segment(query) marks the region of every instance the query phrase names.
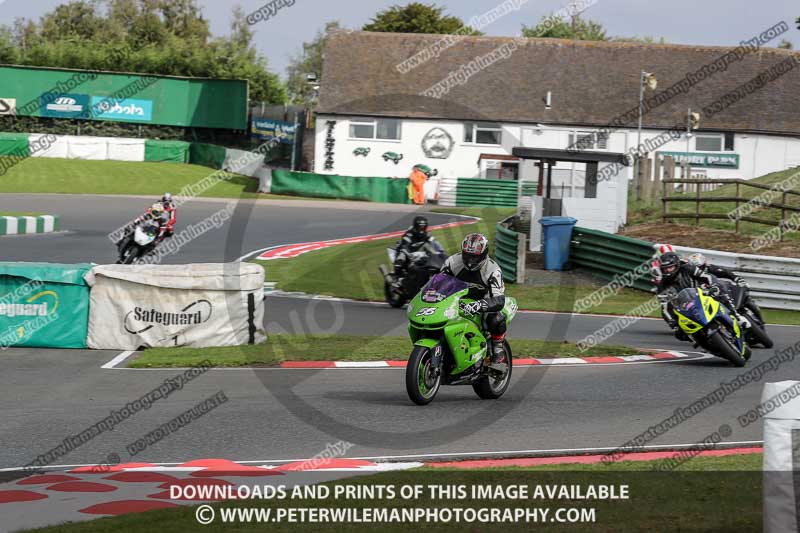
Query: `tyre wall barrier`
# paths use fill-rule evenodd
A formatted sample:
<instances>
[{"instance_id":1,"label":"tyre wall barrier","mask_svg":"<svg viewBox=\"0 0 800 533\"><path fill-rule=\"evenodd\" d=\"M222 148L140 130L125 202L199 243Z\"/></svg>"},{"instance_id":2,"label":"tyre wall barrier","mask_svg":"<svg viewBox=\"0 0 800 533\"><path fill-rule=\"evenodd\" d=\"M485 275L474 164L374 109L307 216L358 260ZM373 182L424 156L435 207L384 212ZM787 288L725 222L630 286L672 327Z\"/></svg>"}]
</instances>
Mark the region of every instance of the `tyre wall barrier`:
<instances>
[{"instance_id":1,"label":"tyre wall barrier","mask_svg":"<svg viewBox=\"0 0 800 533\"><path fill-rule=\"evenodd\" d=\"M315 197L345 199L405 204L411 203L408 193L409 179L370 177L354 177L291 171L279 169L273 169L271 178L270 193L310 197Z\"/></svg>"},{"instance_id":2,"label":"tyre wall barrier","mask_svg":"<svg viewBox=\"0 0 800 533\"><path fill-rule=\"evenodd\" d=\"M484 207L518 207L518 181L504 180L497 180L474 178L445 178L440 181L439 196L439 204L443 206ZM532 196L536 194L537 188L537 182L523 182L522 196Z\"/></svg>"},{"instance_id":3,"label":"tyre wall barrier","mask_svg":"<svg viewBox=\"0 0 800 533\"><path fill-rule=\"evenodd\" d=\"M87 342L88 347L98 349L136 350L141 347L162 347L185 346L195 347L228 346L260 343L266 339L263 323L264 315L264 267L251 263L210 263L186 265L110 265L93 267L86 277L87 284L91 285Z\"/></svg>"},{"instance_id":4,"label":"tyre wall barrier","mask_svg":"<svg viewBox=\"0 0 800 533\"><path fill-rule=\"evenodd\" d=\"M620 279L634 271L643 264L649 264L655 254L654 243L576 226L573 229L570 248L570 263L581 267L604 279L611 280ZM636 276L629 285L641 290L654 291L654 287L649 272Z\"/></svg>"},{"instance_id":5,"label":"tyre wall barrier","mask_svg":"<svg viewBox=\"0 0 800 533\"><path fill-rule=\"evenodd\" d=\"M511 217L496 224L496 230L494 248L494 258L502 269L504 281L512 283L524 283L525 273L526 243L526 235L509 229Z\"/></svg>"},{"instance_id":6,"label":"tyre wall barrier","mask_svg":"<svg viewBox=\"0 0 800 533\"><path fill-rule=\"evenodd\" d=\"M693 253L702 253L710 263L730 269L747 280L751 287L751 294L760 307L772 309L800 310L800 259L735 253L678 246L673 247L683 258ZM641 265L652 260L655 256L657 244L641 240L575 226L573 230L570 252L570 263L586 269L605 279L623 279ZM632 287L650 292L655 289L649 273L643 267L642 274L635 278Z\"/></svg>"},{"instance_id":7,"label":"tyre wall barrier","mask_svg":"<svg viewBox=\"0 0 800 533\"><path fill-rule=\"evenodd\" d=\"M0 347L4 348L12 346L58 348L86 348L86 343L89 313L90 289L83 277L92 268L91 264L54 264L46 263L4 262L0 265Z\"/></svg>"}]
</instances>

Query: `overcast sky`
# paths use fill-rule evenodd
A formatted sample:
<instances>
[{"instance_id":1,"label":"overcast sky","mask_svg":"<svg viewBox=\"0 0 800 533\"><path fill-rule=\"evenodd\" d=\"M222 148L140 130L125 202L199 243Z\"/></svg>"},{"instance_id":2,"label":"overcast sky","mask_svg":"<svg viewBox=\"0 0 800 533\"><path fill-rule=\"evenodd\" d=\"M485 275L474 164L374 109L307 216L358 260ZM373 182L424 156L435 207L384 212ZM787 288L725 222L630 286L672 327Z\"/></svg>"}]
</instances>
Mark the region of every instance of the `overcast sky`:
<instances>
[{"instance_id":1,"label":"overcast sky","mask_svg":"<svg viewBox=\"0 0 800 533\"><path fill-rule=\"evenodd\" d=\"M735 45L781 20L791 24L792 30L786 35L796 50L800 50L800 33L793 22L800 14L800 2L796 0L598 0L583 16L599 22L614 36L648 35L665 38L668 42L686 44ZM392 5L409 3L398 0L295 0L294 5L282 8L274 17L254 25L256 47L268 58L270 69L282 76L290 57L301 49L302 43L311 39L327 21L338 20L347 28L357 29L370 20L376 12ZM488 35L518 35L522 24L533 25L544 15L555 12L567 4L569 0L516 0L521 6L519 10L504 17L482 30ZM215 34L223 35L229 32L231 7L238 3L249 13L266 4L266 0L199 0ZM0 24L9 24L17 17L37 18L65 1L51 0L0 0ZM467 21L499 4L504 0L448 0L433 2L446 7L447 12Z\"/></svg>"}]
</instances>

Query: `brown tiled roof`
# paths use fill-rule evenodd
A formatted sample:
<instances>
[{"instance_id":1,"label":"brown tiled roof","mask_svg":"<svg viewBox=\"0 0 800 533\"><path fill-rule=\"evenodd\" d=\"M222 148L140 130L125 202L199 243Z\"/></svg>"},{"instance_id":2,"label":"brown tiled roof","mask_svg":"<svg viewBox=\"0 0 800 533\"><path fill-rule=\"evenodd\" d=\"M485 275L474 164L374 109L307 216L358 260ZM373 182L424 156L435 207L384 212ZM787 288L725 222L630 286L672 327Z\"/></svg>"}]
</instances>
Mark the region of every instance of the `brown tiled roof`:
<instances>
[{"instance_id":1,"label":"brown tiled roof","mask_svg":"<svg viewBox=\"0 0 800 533\"><path fill-rule=\"evenodd\" d=\"M367 115L402 117L594 126L607 125L616 116L638 106L640 70L656 73L658 80L656 94L733 49L728 47L644 44L633 43L459 36L456 44L431 60L405 74L399 72L395 66L440 39L442 35L406 34L344 31L331 34L327 39L318 112L328 114ZM701 129L762 132L800 135L800 64L796 64L792 70L717 115L701 118ZM774 65L792 56L800 57L796 52L763 47L696 85L646 114L644 118L644 127L663 128L685 122L687 108L697 111ZM471 77L466 84L454 87L441 100L418 95L467 63L505 44L515 42L519 47L508 59L502 59ZM552 91L552 109L546 109L544 101L547 91Z\"/></svg>"}]
</instances>

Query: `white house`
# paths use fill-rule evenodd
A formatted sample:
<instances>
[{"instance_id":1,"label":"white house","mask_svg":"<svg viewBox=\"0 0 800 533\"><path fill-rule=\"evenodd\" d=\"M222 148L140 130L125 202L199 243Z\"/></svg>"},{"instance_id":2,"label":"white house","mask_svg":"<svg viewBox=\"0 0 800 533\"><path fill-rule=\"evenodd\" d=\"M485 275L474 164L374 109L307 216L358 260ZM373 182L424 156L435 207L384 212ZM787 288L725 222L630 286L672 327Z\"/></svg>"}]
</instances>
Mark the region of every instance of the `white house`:
<instances>
[{"instance_id":1,"label":"white house","mask_svg":"<svg viewBox=\"0 0 800 533\"><path fill-rule=\"evenodd\" d=\"M314 172L356 176L408 176L417 163L436 169L441 182L460 177L535 181L539 173L533 162L512 158L513 147L567 149L580 139L582 149L625 153L644 145L652 158L670 154L678 160L690 158L694 175L749 179L800 164L800 70L796 53L770 48L735 55L732 48L719 47L460 36L438 56L409 70L406 61L442 41L439 35L339 32L327 37L316 127ZM626 220L627 183L634 169L625 166L609 180L599 182L592 210L581 201L582 225L614 231ZM551 195L556 198L586 199L583 163L560 163L554 168ZM646 108L640 142L637 124L641 70L654 73L660 81L656 91L646 90ZM770 81L745 94L729 107L719 110L723 97L764 72L771 72ZM727 55L730 59L725 70L710 73L698 82L696 74ZM685 128L689 109L701 113L699 128L687 137ZM486 59L504 46L507 53L490 64ZM774 69L779 63L789 68Z\"/></svg>"}]
</instances>

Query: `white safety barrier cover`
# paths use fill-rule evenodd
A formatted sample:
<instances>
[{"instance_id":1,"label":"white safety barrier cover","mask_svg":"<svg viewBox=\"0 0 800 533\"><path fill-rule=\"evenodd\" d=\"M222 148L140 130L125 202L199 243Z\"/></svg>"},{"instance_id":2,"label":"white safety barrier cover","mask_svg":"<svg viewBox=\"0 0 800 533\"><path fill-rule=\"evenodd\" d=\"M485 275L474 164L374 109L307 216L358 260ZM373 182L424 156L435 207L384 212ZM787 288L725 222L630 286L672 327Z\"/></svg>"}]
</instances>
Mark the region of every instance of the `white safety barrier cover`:
<instances>
[{"instance_id":1,"label":"white safety barrier cover","mask_svg":"<svg viewBox=\"0 0 800 533\"><path fill-rule=\"evenodd\" d=\"M64 136L63 139L67 142L68 148L67 157L71 159L98 160L108 160L108 144L109 138L99 137Z\"/></svg>"},{"instance_id":2,"label":"white safety barrier cover","mask_svg":"<svg viewBox=\"0 0 800 533\"><path fill-rule=\"evenodd\" d=\"M770 533L793 531L800 529L797 498L800 494L800 435L800 381L784 381L775 383L765 383L759 408L763 415L764 423L763 504L764 514L763 523L765 532Z\"/></svg>"},{"instance_id":3,"label":"white safety barrier cover","mask_svg":"<svg viewBox=\"0 0 800 533\"><path fill-rule=\"evenodd\" d=\"M68 158L69 148L69 144L66 136L55 136L56 140L52 143L45 140L45 142L39 142L46 134L31 134L29 137L29 146L34 146L34 144L40 148L36 150L31 150L30 157L62 158Z\"/></svg>"},{"instance_id":4,"label":"white safety barrier cover","mask_svg":"<svg viewBox=\"0 0 800 533\"><path fill-rule=\"evenodd\" d=\"M129 138L110 138L108 141L108 159L116 161L128 161L141 162L145 160L145 139Z\"/></svg>"},{"instance_id":5,"label":"white safety barrier cover","mask_svg":"<svg viewBox=\"0 0 800 533\"><path fill-rule=\"evenodd\" d=\"M222 168L225 170L249 177L255 177L258 170L262 167L264 159L263 155L247 151L234 149L226 149L224 162Z\"/></svg>"},{"instance_id":6,"label":"white safety barrier cover","mask_svg":"<svg viewBox=\"0 0 800 533\"><path fill-rule=\"evenodd\" d=\"M189 346L193 347L230 346L263 342L266 337L263 327L264 311L264 269L259 265L248 263L210 263L186 265L114 265L96 266L84 277L91 288L87 345L94 349L134 350L143 347Z\"/></svg>"}]
</instances>

